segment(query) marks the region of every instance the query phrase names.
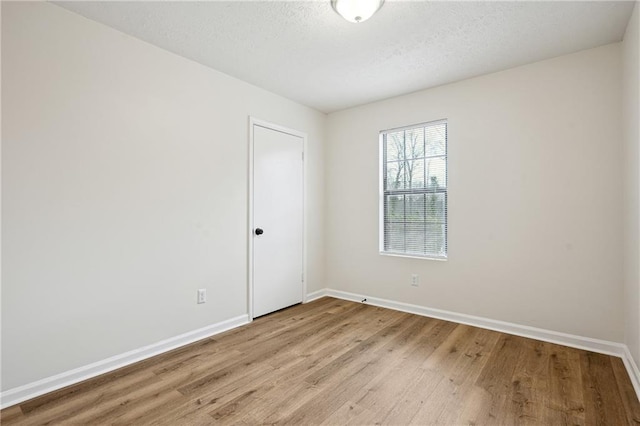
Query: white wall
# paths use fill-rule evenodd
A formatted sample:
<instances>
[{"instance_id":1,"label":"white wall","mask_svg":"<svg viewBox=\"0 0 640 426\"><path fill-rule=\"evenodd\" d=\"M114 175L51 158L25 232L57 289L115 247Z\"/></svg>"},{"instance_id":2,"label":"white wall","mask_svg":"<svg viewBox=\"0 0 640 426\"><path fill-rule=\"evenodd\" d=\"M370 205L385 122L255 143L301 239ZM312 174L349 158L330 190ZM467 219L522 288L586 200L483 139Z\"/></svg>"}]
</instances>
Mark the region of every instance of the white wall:
<instances>
[{"instance_id":1,"label":"white wall","mask_svg":"<svg viewBox=\"0 0 640 426\"><path fill-rule=\"evenodd\" d=\"M636 3L633 15L628 25L622 45L623 65L624 138L625 182L624 198L625 254L624 270L625 288L624 292L625 310L625 342L629 348L637 365L640 365L640 224L640 176L639 172L640 164L640 134L639 129L640 111L639 107L640 97L640 68L639 64L640 50L639 16L640 12L640 6Z\"/></svg>"},{"instance_id":2,"label":"white wall","mask_svg":"<svg viewBox=\"0 0 640 426\"><path fill-rule=\"evenodd\" d=\"M2 3L2 199L2 389L5 390L246 313L247 295L247 221L248 115L303 131L309 134L307 158L309 209L308 290L323 288L323 161L324 115L76 15L49 3ZM208 304L195 305L197 288L208 288Z\"/></svg>"},{"instance_id":3,"label":"white wall","mask_svg":"<svg viewBox=\"0 0 640 426\"><path fill-rule=\"evenodd\" d=\"M622 177L620 44L614 44L330 114L327 123L326 175L327 287L340 290L601 339L623 341L622 288ZM378 131L443 118L449 121L449 258L447 262L382 256L378 254ZM410 287L410 274L420 274L420 288Z\"/></svg>"}]
</instances>

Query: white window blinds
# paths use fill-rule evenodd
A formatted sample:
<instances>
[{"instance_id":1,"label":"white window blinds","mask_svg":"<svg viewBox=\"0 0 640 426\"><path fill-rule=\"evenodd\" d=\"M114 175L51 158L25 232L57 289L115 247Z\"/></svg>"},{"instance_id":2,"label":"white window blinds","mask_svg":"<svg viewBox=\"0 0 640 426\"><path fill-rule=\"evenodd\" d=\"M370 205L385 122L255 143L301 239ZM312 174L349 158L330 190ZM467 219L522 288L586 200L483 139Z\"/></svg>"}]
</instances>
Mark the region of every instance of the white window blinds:
<instances>
[{"instance_id":1,"label":"white window blinds","mask_svg":"<svg viewBox=\"0 0 640 426\"><path fill-rule=\"evenodd\" d=\"M447 257L447 121L438 121L381 132L381 226L380 251L384 253L426 257L443 259Z\"/></svg>"}]
</instances>

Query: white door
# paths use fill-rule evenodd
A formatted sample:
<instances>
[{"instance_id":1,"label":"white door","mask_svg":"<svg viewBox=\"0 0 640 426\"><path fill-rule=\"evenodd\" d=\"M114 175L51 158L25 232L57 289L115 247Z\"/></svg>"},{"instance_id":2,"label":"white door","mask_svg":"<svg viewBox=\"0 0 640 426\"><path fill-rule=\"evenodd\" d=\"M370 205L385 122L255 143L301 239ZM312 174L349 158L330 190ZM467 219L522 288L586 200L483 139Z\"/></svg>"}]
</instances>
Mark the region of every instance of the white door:
<instances>
[{"instance_id":1,"label":"white door","mask_svg":"<svg viewBox=\"0 0 640 426\"><path fill-rule=\"evenodd\" d=\"M304 141L302 137L269 128L253 123L253 227L252 232L253 246L253 318L302 302L303 297L303 155Z\"/></svg>"}]
</instances>

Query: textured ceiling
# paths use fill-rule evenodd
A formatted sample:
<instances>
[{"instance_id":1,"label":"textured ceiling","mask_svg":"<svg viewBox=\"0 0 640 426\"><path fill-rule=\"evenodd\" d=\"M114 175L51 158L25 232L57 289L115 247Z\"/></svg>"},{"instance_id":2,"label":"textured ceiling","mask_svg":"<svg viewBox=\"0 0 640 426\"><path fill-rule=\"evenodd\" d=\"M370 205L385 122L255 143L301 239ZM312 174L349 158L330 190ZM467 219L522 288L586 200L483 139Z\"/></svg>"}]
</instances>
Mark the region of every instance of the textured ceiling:
<instances>
[{"instance_id":1,"label":"textured ceiling","mask_svg":"<svg viewBox=\"0 0 640 426\"><path fill-rule=\"evenodd\" d=\"M125 2L98 2L92 1L54 2L65 8L185 57L324 112L329 112L520 65L621 40L633 8L634 2L601 1L575 2L467 2L387 1L379 12L366 22L359 24L348 23L333 11L328 0L301 1Z\"/></svg>"}]
</instances>

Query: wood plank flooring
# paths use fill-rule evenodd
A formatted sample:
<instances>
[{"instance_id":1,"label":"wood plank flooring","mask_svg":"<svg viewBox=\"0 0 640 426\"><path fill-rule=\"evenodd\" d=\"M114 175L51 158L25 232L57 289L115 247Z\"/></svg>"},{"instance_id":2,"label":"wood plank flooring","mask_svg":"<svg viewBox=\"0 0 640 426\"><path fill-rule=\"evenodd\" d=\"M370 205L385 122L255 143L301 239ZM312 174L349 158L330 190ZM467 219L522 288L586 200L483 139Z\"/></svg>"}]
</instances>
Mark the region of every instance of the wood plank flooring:
<instances>
[{"instance_id":1,"label":"wood plank flooring","mask_svg":"<svg viewBox=\"0 0 640 426\"><path fill-rule=\"evenodd\" d=\"M204 424L312 424L335 425L359 424L474 425L640 425L640 405L621 360L617 358L449 322L331 298L324 298L261 317L248 325L3 410L0 414L2 425L79 424L156 424L181 425Z\"/></svg>"}]
</instances>

